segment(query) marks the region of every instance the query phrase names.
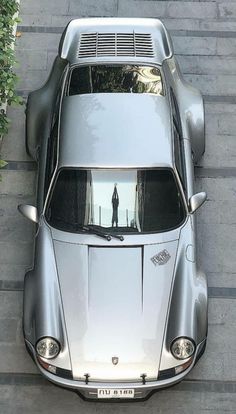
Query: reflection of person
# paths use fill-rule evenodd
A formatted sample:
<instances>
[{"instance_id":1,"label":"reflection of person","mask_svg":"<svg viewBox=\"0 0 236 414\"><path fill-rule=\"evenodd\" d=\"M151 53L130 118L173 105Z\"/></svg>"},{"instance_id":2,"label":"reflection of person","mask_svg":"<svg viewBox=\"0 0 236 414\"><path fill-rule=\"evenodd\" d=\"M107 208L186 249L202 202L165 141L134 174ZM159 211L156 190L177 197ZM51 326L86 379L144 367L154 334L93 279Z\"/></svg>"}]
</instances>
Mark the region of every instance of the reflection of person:
<instances>
[{"instance_id":1,"label":"reflection of person","mask_svg":"<svg viewBox=\"0 0 236 414\"><path fill-rule=\"evenodd\" d=\"M113 208L112 221L112 227L114 227L114 223L117 228L118 226L118 214L119 198L117 190L117 184L115 184L114 187L114 189L112 197L112 204Z\"/></svg>"}]
</instances>

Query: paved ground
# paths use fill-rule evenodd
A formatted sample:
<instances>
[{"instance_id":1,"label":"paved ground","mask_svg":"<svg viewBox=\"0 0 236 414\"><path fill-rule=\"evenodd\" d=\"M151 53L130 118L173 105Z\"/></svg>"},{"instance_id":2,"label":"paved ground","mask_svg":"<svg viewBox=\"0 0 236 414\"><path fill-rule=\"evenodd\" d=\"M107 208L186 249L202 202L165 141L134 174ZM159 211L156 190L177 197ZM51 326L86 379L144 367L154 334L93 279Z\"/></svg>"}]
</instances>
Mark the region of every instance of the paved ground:
<instances>
[{"instance_id":1,"label":"paved ground","mask_svg":"<svg viewBox=\"0 0 236 414\"><path fill-rule=\"evenodd\" d=\"M0 414L13 414L22 413L31 414L42 413L61 414L66 412L105 413L182 413L236 413L236 321L235 317L236 303L236 141L235 133L236 125L236 2L215 0L211 1L91 0L21 0L21 26L22 36L18 38L16 47L19 64L18 72L20 77L19 90L25 98L29 91L38 87L45 81L56 51L62 27L73 17L98 16L146 16L162 18L172 33L175 49L186 79L201 89L205 97L206 117L206 153L197 172L197 189L207 190L208 201L198 214L198 234L200 263L207 273L210 287L209 322L209 339L206 353L192 373L178 386L155 394L146 403L122 404L85 403L74 393L56 388L48 383L39 376L23 345L21 329L23 276L32 259L32 225L16 213L16 205L22 202L33 202L35 187L35 174L34 167L26 155L24 147L24 108L10 109L9 114L13 121L9 135L2 148L2 157L11 161L3 172L0 187L0 400Z\"/></svg>"}]
</instances>

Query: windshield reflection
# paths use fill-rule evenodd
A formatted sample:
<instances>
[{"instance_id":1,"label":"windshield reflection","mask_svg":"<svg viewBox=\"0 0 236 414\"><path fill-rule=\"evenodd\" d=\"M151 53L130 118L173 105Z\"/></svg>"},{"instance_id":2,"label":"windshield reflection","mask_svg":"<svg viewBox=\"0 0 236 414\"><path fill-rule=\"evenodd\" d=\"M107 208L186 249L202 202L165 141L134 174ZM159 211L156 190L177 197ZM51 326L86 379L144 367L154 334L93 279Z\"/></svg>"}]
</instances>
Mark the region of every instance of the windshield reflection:
<instances>
[{"instance_id":1,"label":"windshield reflection","mask_svg":"<svg viewBox=\"0 0 236 414\"><path fill-rule=\"evenodd\" d=\"M75 95L97 93L148 93L158 95L163 95L163 87L161 75L159 68L150 66L130 65L93 65L89 66L80 66L73 69L70 80L68 91L70 95Z\"/></svg>"},{"instance_id":2,"label":"windshield reflection","mask_svg":"<svg viewBox=\"0 0 236 414\"><path fill-rule=\"evenodd\" d=\"M122 175L120 171L111 171L109 175L108 175L107 171L91 171L91 185L89 191L91 195L91 214L89 218L89 223L105 227L130 227L132 222L134 222L135 214L136 182L137 171L122 171Z\"/></svg>"},{"instance_id":3,"label":"windshield reflection","mask_svg":"<svg viewBox=\"0 0 236 414\"><path fill-rule=\"evenodd\" d=\"M185 211L183 205L182 198L172 171L167 169L141 170L80 170L64 169L59 174L45 217L52 226L63 230L75 232L86 226L94 229L120 233L141 233L167 231L180 225L185 217Z\"/></svg>"}]
</instances>

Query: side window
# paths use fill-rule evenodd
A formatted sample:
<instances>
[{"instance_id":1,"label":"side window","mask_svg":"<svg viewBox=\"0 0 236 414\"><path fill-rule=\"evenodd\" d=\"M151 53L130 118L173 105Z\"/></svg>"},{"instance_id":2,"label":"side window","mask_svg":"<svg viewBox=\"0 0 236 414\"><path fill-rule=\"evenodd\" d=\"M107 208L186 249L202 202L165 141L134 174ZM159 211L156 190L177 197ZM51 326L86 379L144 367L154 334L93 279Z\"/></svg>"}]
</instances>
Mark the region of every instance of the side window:
<instances>
[{"instance_id":1,"label":"side window","mask_svg":"<svg viewBox=\"0 0 236 414\"><path fill-rule=\"evenodd\" d=\"M58 127L58 123L59 117L57 113L57 117L54 120L54 124L52 124L52 127L50 137L48 138L46 166L45 177L44 198L45 200L47 193L48 189L55 169L57 160L57 147Z\"/></svg>"},{"instance_id":2,"label":"side window","mask_svg":"<svg viewBox=\"0 0 236 414\"><path fill-rule=\"evenodd\" d=\"M182 130L179 110L177 101L173 91L171 87L170 92L171 101L172 113L173 121L174 143L174 150L176 167L179 173L184 189L186 189L186 173L185 171L184 152L182 134Z\"/></svg>"},{"instance_id":3,"label":"side window","mask_svg":"<svg viewBox=\"0 0 236 414\"><path fill-rule=\"evenodd\" d=\"M180 135L182 136L182 132L180 116L178 105L177 101L172 88L170 88L171 103L172 109L173 121L176 128L178 130Z\"/></svg>"},{"instance_id":4,"label":"side window","mask_svg":"<svg viewBox=\"0 0 236 414\"><path fill-rule=\"evenodd\" d=\"M44 175L44 200L45 200L51 180L56 167L57 159L58 130L59 126L59 120L60 106L64 85L64 80L67 73L67 65L61 74L60 80L58 78L58 83L57 90L55 90L54 100L53 105L53 112L51 115L51 123L50 134L47 140L46 147L46 160L44 159L45 166Z\"/></svg>"},{"instance_id":5,"label":"side window","mask_svg":"<svg viewBox=\"0 0 236 414\"><path fill-rule=\"evenodd\" d=\"M180 136L177 129L176 129L174 125L174 150L176 167L183 181L184 173L183 164L182 160L181 145Z\"/></svg>"}]
</instances>

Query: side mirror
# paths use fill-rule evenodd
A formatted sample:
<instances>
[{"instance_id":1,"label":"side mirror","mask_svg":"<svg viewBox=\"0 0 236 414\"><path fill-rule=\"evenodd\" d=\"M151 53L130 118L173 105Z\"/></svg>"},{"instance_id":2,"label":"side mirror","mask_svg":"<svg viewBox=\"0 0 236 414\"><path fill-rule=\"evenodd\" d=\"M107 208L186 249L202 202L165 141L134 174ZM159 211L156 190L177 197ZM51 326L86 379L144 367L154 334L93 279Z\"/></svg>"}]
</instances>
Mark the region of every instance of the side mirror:
<instances>
[{"instance_id":1,"label":"side mirror","mask_svg":"<svg viewBox=\"0 0 236 414\"><path fill-rule=\"evenodd\" d=\"M31 205L21 204L22 205L18 205L18 209L21 214L25 217L31 221L35 223L39 223L37 222L39 221L37 208Z\"/></svg>"},{"instance_id":2,"label":"side mirror","mask_svg":"<svg viewBox=\"0 0 236 414\"><path fill-rule=\"evenodd\" d=\"M199 207L203 206L202 205L206 200L207 194L204 192L199 192L201 193L194 194L189 200L189 211L192 215Z\"/></svg>"}]
</instances>

